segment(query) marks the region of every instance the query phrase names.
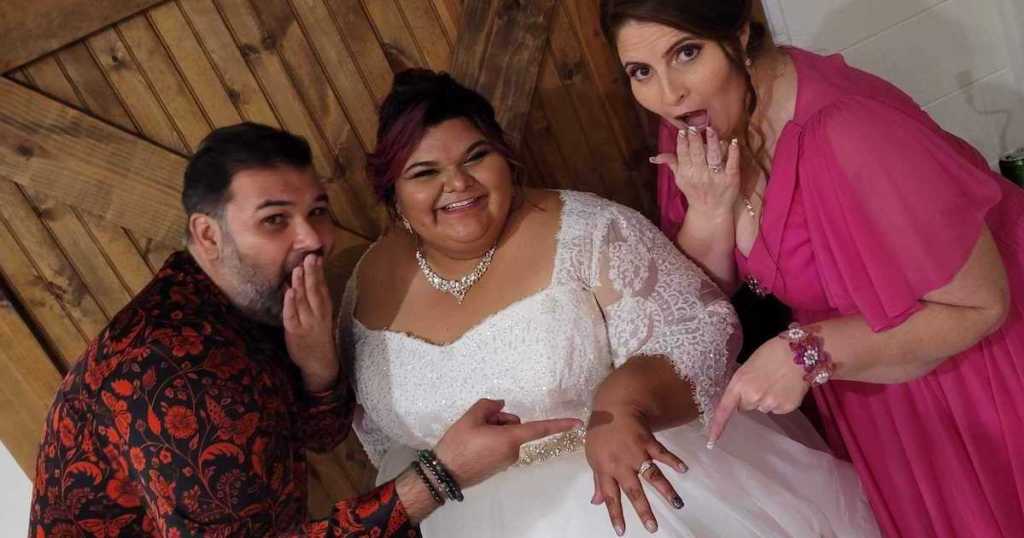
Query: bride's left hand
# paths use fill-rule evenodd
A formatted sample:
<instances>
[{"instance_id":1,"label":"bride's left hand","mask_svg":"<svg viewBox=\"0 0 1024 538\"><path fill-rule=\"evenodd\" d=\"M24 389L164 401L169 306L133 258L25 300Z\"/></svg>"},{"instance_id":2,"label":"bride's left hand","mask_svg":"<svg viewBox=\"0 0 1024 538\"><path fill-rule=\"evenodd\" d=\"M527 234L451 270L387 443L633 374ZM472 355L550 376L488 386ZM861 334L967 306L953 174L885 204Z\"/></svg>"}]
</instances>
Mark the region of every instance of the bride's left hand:
<instances>
[{"instance_id":1,"label":"bride's left hand","mask_svg":"<svg viewBox=\"0 0 1024 538\"><path fill-rule=\"evenodd\" d=\"M641 463L650 459L685 473L686 467L682 461L655 439L650 428L639 411L627 405L596 407L588 424L585 448L587 459L594 473L595 493L591 503L596 504L605 503L614 530L620 536L626 531L619 492L624 491L639 517L649 532L657 531L657 523L641 484L638 472ZM656 463L643 476L673 507L682 508L683 502Z\"/></svg>"},{"instance_id":2,"label":"bride's left hand","mask_svg":"<svg viewBox=\"0 0 1024 538\"><path fill-rule=\"evenodd\" d=\"M737 409L747 411L755 410L765 413L787 414L798 408L810 387L809 383L804 380L804 372L793 360L793 353L787 341L776 336L760 346L743 365L734 374L716 408L709 429L709 447L713 446L720 437L732 415Z\"/></svg>"}]
</instances>

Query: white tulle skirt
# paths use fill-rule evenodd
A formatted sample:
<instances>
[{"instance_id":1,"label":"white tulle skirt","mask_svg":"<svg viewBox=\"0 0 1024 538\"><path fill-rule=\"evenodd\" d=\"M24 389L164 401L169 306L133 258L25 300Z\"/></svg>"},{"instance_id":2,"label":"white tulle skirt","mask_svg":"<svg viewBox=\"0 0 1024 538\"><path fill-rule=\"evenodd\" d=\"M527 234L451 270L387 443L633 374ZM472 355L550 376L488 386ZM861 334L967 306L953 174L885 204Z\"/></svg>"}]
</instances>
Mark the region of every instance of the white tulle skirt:
<instances>
[{"instance_id":1,"label":"white tulle skirt","mask_svg":"<svg viewBox=\"0 0 1024 538\"><path fill-rule=\"evenodd\" d=\"M845 538L881 536L852 466L814 448L823 445L800 414L789 415L780 422L758 414L738 415L732 418L726 433L713 450L706 449L706 439L700 425L692 424L658 433L656 438L686 462L690 470L682 475L668 468L662 469L684 501L686 507L676 510L646 483L645 490L659 525L658 537L840 537ZM425 538L484 538L615 537L604 507L589 504L593 491L592 473L582 451L529 466L514 467L465 492L465 502L446 504L421 524ZM414 455L410 449L391 449L381 466L380 481L392 478L408 466ZM623 497L627 537L650 536L627 500ZM791 435L803 437L799 443Z\"/></svg>"}]
</instances>

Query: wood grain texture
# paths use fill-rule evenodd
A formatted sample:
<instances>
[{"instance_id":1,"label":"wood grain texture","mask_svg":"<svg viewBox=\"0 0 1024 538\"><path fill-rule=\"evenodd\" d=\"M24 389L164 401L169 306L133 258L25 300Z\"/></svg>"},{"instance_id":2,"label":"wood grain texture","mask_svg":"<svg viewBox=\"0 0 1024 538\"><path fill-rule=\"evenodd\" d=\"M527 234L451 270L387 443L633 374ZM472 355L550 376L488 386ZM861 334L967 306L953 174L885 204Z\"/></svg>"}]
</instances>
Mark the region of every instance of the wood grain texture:
<instances>
[{"instance_id":1,"label":"wood grain texture","mask_svg":"<svg viewBox=\"0 0 1024 538\"><path fill-rule=\"evenodd\" d=\"M4 0L0 18L0 73L5 72L51 52L156 4L164 0Z\"/></svg>"},{"instance_id":2,"label":"wood grain texture","mask_svg":"<svg viewBox=\"0 0 1024 538\"><path fill-rule=\"evenodd\" d=\"M555 0L474 0L463 7L460 28L451 67L452 74L463 83L485 95L495 107L499 121L506 131L513 144L517 144L526 122L548 38L548 31Z\"/></svg>"},{"instance_id":3,"label":"wood grain texture","mask_svg":"<svg viewBox=\"0 0 1024 538\"><path fill-rule=\"evenodd\" d=\"M27 187L52 198L63 201L148 237L172 244L180 244L185 222L180 206L180 183L186 161L182 156L132 135L8 80L0 79L0 177Z\"/></svg>"},{"instance_id":4,"label":"wood grain texture","mask_svg":"<svg viewBox=\"0 0 1024 538\"><path fill-rule=\"evenodd\" d=\"M4 381L0 386L0 439L30 480L34 477L35 461L47 411L62 377L35 336L16 310L7 290L0 284L0 342L4 343L0 348L0 376Z\"/></svg>"}]
</instances>

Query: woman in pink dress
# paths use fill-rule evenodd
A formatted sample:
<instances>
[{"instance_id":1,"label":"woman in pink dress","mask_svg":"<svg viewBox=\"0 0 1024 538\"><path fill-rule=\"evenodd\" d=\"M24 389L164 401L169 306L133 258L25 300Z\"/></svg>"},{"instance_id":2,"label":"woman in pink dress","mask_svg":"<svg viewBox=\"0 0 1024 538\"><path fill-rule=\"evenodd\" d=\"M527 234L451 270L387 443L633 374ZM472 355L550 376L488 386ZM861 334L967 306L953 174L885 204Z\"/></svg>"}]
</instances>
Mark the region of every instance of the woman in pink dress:
<instances>
[{"instance_id":1,"label":"woman in pink dress","mask_svg":"<svg viewBox=\"0 0 1024 538\"><path fill-rule=\"evenodd\" d=\"M825 57L795 48L772 48L762 25L751 20L751 0L603 0L602 25L619 56L639 104L661 117L658 196L662 230L729 292L744 284L789 304L804 332L785 333L761 345L736 373L719 404L709 431L709 448L720 435L729 436L728 421L733 411L792 412L811 389L834 452L853 461L880 525L889 537L1006 537L1024 534L1024 235L1024 192L992 173L979 152L935 124L906 94L879 78L848 66L839 55Z\"/></svg>"}]
</instances>

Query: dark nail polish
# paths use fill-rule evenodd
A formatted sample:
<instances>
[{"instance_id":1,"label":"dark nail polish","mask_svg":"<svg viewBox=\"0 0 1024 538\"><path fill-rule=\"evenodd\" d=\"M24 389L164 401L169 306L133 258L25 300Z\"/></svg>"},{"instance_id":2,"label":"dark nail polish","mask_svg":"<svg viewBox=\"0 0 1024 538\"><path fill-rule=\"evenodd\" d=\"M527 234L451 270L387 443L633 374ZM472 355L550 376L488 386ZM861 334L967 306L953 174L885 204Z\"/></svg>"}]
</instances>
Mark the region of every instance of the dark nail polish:
<instances>
[{"instance_id":1,"label":"dark nail polish","mask_svg":"<svg viewBox=\"0 0 1024 538\"><path fill-rule=\"evenodd\" d=\"M674 496L672 500L672 504L674 508L679 509L684 508L685 504L682 499L678 496Z\"/></svg>"}]
</instances>

